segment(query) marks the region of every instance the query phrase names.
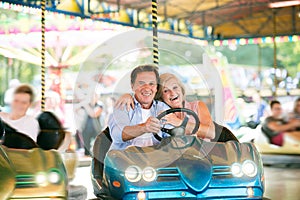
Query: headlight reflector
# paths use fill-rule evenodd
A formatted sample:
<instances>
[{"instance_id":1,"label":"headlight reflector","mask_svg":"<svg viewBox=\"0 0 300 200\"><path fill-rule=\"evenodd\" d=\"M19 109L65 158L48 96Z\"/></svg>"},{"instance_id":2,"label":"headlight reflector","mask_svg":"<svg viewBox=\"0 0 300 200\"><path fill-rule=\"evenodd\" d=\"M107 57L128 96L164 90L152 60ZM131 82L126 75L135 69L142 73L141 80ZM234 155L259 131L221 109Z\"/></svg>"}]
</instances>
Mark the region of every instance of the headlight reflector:
<instances>
[{"instance_id":1,"label":"headlight reflector","mask_svg":"<svg viewBox=\"0 0 300 200\"><path fill-rule=\"evenodd\" d=\"M253 161L249 160L248 160L244 161L244 162L242 166L242 169L243 173L249 177L254 177L257 173L257 169L256 165Z\"/></svg>"},{"instance_id":2,"label":"headlight reflector","mask_svg":"<svg viewBox=\"0 0 300 200\"><path fill-rule=\"evenodd\" d=\"M56 171L50 171L48 174L48 181L53 184L56 184L60 182L61 178L60 173Z\"/></svg>"},{"instance_id":3,"label":"headlight reflector","mask_svg":"<svg viewBox=\"0 0 300 200\"><path fill-rule=\"evenodd\" d=\"M155 180L156 176L156 170L154 168L150 167L146 167L143 171L143 179L148 182L150 182L154 180Z\"/></svg>"},{"instance_id":4,"label":"headlight reflector","mask_svg":"<svg viewBox=\"0 0 300 200\"><path fill-rule=\"evenodd\" d=\"M243 174L242 170L242 166L238 163L233 163L231 167L231 171L233 176L237 177L241 177Z\"/></svg>"},{"instance_id":5,"label":"headlight reflector","mask_svg":"<svg viewBox=\"0 0 300 200\"><path fill-rule=\"evenodd\" d=\"M137 182L141 179L142 175L140 174L142 174L141 169L137 166L129 166L125 171L125 176L128 181L133 182Z\"/></svg>"}]
</instances>

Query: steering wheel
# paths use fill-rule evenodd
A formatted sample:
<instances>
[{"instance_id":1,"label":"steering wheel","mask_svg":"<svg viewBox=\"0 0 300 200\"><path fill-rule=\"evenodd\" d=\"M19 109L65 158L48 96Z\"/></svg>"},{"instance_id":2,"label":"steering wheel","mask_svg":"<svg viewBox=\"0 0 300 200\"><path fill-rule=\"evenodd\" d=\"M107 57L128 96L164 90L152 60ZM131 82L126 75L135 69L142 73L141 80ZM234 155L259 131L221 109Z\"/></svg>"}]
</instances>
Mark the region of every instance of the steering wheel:
<instances>
[{"instance_id":1,"label":"steering wheel","mask_svg":"<svg viewBox=\"0 0 300 200\"><path fill-rule=\"evenodd\" d=\"M169 114L179 112L183 112L187 114L187 115L191 115L195 119L195 123L194 128L192 132L192 134L194 134L198 131L200 124L199 118L197 114L193 111L185 108L171 108L173 109L169 109L163 112L157 116L157 119L161 120L163 117ZM189 118L188 116L185 116L182 123L179 126L172 128L171 129L162 127L161 130L162 131L172 136L180 135L184 135L185 133L185 131ZM158 134L154 134L154 136L157 140L161 141L162 139Z\"/></svg>"}]
</instances>

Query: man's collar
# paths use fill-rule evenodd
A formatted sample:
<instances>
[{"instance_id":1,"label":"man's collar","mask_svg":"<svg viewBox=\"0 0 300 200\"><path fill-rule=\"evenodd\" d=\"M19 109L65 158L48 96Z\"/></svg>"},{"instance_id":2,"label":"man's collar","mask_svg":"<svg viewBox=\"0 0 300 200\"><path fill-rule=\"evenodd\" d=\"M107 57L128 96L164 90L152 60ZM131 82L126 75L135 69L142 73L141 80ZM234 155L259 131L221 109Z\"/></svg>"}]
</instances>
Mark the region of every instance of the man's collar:
<instances>
[{"instance_id":1,"label":"man's collar","mask_svg":"<svg viewBox=\"0 0 300 200\"><path fill-rule=\"evenodd\" d=\"M142 108L141 103L140 105L140 101L139 103L138 101L133 94L133 98L135 106L135 107L138 106ZM157 100L153 99L152 104L150 108L152 108L154 106L155 107L158 102Z\"/></svg>"}]
</instances>

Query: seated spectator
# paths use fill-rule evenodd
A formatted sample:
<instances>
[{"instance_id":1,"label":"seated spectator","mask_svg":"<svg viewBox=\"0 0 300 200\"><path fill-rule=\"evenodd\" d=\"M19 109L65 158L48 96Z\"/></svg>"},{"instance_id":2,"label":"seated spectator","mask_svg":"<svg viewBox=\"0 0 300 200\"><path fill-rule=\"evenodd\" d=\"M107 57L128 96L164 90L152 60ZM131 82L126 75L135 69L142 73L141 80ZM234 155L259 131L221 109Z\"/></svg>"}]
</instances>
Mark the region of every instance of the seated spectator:
<instances>
[{"instance_id":1,"label":"seated spectator","mask_svg":"<svg viewBox=\"0 0 300 200\"><path fill-rule=\"evenodd\" d=\"M293 112L290 113L289 118L294 119L292 118L300 119L300 97L298 98L297 98L294 104L294 107Z\"/></svg>"},{"instance_id":2,"label":"seated spectator","mask_svg":"<svg viewBox=\"0 0 300 200\"><path fill-rule=\"evenodd\" d=\"M282 117L282 109L281 104L279 101L275 100L271 101L270 105L271 109L271 116L267 117L263 123L262 126L262 130L267 136L270 140L271 143L277 145L282 146L284 142L284 135L290 136L292 138L300 142L300 132L295 132L294 130L298 127L300 127L300 119L292 119L288 121L285 121ZM289 131L294 131L292 132Z\"/></svg>"},{"instance_id":3,"label":"seated spectator","mask_svg":"<svg viewBox=\"0 0 300 200\"><path fill-rule=\"evenodd\" d=\"M39 124L37 120L33 117L26 115L26 113L28 109L31 105L34 100L34 93L32 88L28 85L19 85L21 86L17 87L13 94L13 98L11 104L11 111L10 113L0 112L0 116L4 122L19 132L27 135L33 139L35 141L36 141L38 133L39 133Z\"/></svg>"}]
</instances>

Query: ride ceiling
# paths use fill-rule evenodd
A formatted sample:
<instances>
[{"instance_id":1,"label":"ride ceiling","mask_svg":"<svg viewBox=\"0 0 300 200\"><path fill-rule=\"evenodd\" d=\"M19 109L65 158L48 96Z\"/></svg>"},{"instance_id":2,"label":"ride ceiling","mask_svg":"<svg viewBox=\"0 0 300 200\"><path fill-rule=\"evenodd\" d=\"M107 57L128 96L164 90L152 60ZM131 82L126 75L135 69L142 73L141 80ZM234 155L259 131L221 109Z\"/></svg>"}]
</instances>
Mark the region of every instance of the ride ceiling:
<instances>
[{"instance_id":1,"label":"ride ceiling","mask_svg":"<svg viewBox=\"0 0 300 200\"><path fill-rule=\"evenodd\" d=\"M187 35L191 37L206 39L213 39L248 38L278 35L300 35L300 1L288 1L293 2L293 6L282 6L278 8L271 8L270 4L276 2L282 2L286 3L286 0L184 0L158 0L158 16L159 14L158 29L161 31L178 34ZM46 9L50 11L57 12L99 20L131 26L151 29L151 0L50 0L46 0ZM40 7L40 0L4 0L3 2L33 7Z\"/></svg>"}]
</instances>

